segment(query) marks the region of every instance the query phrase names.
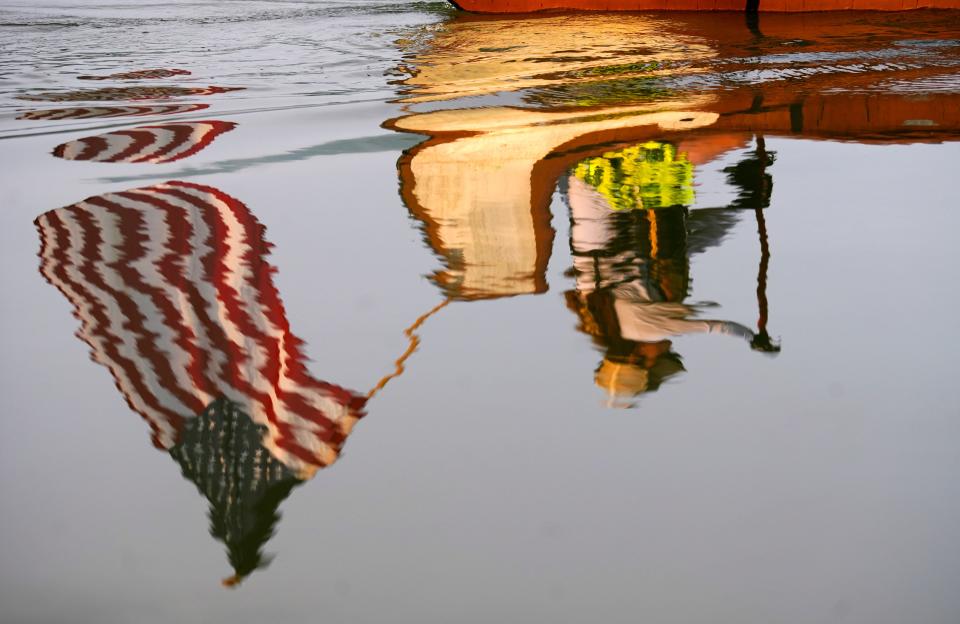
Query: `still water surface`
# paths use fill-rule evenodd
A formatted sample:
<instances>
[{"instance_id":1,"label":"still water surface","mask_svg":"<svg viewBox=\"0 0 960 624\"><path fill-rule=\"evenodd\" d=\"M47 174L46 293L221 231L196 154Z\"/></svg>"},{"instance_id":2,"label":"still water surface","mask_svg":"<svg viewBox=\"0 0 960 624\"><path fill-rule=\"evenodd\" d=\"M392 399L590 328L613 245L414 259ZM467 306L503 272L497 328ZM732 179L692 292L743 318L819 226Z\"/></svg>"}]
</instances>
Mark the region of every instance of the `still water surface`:
<instances>
[{"instance_id":1,"label":"still water surface","mask_svg":"<svg viewBox=\"0 0 960 624\"><path fill-rule=\"evenodd\" d=\"M94 2L45 0L0 4L0 110L3 417L0 421L0 617L5 622L776 622L953 623L960 620L960 401L956 386L960 130L960 20L950 13L777 15L550 15L489 19L458 14L440 2Z\"/></svg>"}]
</instances>

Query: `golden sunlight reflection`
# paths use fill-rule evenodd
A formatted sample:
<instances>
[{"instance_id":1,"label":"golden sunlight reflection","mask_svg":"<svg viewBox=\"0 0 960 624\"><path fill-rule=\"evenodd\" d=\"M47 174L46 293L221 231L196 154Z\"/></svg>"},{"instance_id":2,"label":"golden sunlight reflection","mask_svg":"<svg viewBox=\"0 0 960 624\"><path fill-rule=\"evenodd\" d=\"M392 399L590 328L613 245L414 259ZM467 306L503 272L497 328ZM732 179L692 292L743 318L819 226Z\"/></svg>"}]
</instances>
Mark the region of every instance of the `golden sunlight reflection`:
<instances>
[{"instance_id":1,"label":"golden sunlight reflection","mask_svg":"<svg viewBox=\"0 0 960 624\"><path fill-rule=\"evenodd\" d=\"M404 102L419 102L480 95L560 84L587 83L618 78L644 77L689 72L691 61L707 59L715 53L709 43L697 37L663 30L664 22L656 17L636 16L628 20L609 14L575 15L564 14L533 19L492 20L465 15L445 23L432 36L409 70L412 75L403 83L408 90Z\"/></svg>"}]
</instances>

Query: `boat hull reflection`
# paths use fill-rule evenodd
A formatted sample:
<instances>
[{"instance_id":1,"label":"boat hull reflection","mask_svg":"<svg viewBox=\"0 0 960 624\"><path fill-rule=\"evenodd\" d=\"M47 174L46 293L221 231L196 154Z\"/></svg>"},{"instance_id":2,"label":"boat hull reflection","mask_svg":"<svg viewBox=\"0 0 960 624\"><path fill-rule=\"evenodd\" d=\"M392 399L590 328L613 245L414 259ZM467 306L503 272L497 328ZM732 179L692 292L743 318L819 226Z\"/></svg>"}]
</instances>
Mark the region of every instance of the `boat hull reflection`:
<instances>
[{"instance_id":1,"label":"boat hull reflection","mask_svg":"<svg viewBox=\"0 0 960 624\"><path fill-rule=\"evenodd\" d=\"M792 13L826 11L907 11L919 9L960 9L960 0L735 0L448 0L456 7L462 10L477 13L491 13L495 14L566 10L627 12L632 11L697 11L704 12L735 11Z\"/></svg>"}]
</instances>

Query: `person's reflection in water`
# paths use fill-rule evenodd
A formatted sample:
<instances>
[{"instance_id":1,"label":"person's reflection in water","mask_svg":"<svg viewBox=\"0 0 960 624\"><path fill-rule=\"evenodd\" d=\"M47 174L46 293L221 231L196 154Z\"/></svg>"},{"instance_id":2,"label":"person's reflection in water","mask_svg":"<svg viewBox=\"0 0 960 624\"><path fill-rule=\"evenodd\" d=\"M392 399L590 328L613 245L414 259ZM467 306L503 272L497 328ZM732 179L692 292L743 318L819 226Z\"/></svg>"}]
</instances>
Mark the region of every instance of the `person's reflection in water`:
<instances>
[{"instance_id":1,"label":"person's reflection in water","mask_svg":"<svg viewBox=\"0 0 960 624\"><path fill-rule=\"evenodd\" d=\"M689 290L689 256L719 243L734 221L731 210L688 211L693 201L693 165L670 143L649 142L585 160L573 167L565 183L571 218L570 244L576 288L566 293L567 306L579 316L579 330L590 335L596 345L604 351L604 358L596 371L595 382L609 394L613 405L630 406L632 398L657 389L664 381L684 370L680 356L672 350L671 337L699 333L716 333L739 337L759 345L758 334L733 321L700 319L698 315L703 306L685 303ZM741 188L740 200L753 206L758 187L770 186L764 169L753 173L752 165L742 163L734 168L749 174L729 179Z\"/></svg>"},{"instance_id":2,"label":"person's reflection in water","mask_svg":"<svg viewBox=\"0 0 960 624\"><path fill-rule=\"evenodd\" d=\"M81 325L77 335L90 346L92 359L108 368L128 405L150 424L154 445L169 452L210 503L211 534L226 543L234 573L223 582L233 586L254 570L268 563L261 550L279 516L277 508L293 487L335 461L355 422L362 417L366 397L313 377L306 369L300 341L291 333L282 302L273 282L264 229L243 203L212 187L182 182L168 183L98 196L41 215L35 221L41 237L41 274L68 298Z\"/></svg>"}]
</instances>

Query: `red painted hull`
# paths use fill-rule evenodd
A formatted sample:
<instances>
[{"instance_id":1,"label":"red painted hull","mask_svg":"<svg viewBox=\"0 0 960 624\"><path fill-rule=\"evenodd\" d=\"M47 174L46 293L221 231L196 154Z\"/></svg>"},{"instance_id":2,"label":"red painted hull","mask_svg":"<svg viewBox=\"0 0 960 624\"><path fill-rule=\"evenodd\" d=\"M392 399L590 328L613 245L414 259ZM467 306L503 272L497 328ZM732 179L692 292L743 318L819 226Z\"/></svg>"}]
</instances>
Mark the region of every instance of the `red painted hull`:
<instances>
[{"instance_id":1,"label":"red painted hull","mask_svg":"<svg viewBox=\"0 0 960 624\"><path fill-rule=\"evenodd\" d=\"M615 11L745 11L749 0L450 0L457 8L474 13L527 13L552 10ZM802 12L858 10L899 11L919 9L960 9L960 0L760 0L756 10L763 12Z\"/></svg>"}]
</instances>

